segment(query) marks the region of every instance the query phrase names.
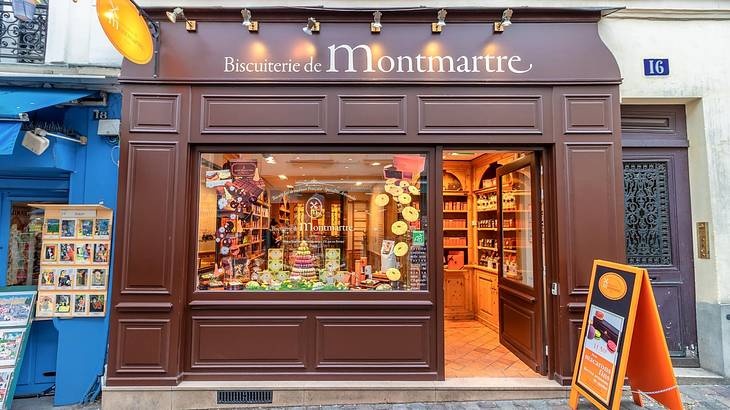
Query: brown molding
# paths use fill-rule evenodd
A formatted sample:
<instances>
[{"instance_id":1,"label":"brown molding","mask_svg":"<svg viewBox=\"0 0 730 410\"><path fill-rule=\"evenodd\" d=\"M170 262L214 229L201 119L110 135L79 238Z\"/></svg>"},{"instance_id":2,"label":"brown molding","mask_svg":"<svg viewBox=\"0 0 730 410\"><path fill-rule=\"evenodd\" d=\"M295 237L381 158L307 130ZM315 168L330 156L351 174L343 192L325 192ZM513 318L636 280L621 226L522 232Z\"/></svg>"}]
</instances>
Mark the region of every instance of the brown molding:
<instances>
[{"instance_id":1,"label":"brown molding","mask_svg":"<svg viewBox=\"0 0 730 410\"><path fill-rule=\"evenodd\" d=\"M188 303L189 308L197 310L200 309L230 309L253 308L278 308L287 309L312 307L336 309L349 308L374 309L388 308L409 309L428 309L433 307L434 303L430 300L398 300L394 299L388 300L336 300L332 299L328 300L281 300L267 299L245 300L222 300L194 300Z\"/></svg>"},{"instance_id":2,"label":"brown molding","mask_svg":"<svg viewBox=\"0 0 730 410\"><path fill-rule=\"evenodd\" d=\"M115 309L121 312L169 312L173 309L173 304L168 302L121 302L114 305Z\"/></svg>"}]
</instances>

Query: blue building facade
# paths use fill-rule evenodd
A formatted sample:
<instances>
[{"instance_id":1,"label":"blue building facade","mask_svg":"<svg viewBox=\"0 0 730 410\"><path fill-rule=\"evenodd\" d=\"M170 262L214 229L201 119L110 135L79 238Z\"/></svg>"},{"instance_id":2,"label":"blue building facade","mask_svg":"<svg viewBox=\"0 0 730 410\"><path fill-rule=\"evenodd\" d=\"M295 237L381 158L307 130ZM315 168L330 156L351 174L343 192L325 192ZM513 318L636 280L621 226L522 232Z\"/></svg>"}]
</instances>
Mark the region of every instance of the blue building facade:
<instances>
[{"instance_id":1,"label":"blue building facade","mask_svg":"<svg viewBox=\"0 0 730 410\"><path fill-rule=\"evenodd\" d=\"M116 210L118 167L118 138L98 135L98 118L119 119L121 114L121 95L109 93L105 105L95 104L90 105L76 104L49 107L28 112L29 124L42 127L46 124L53 124L87 137L87 145L50 137L50 145L40 156L21 145L23 133L19 134L11 154L0 155L0 286L9 286L10 269L11 235L17 235L19 231L12 223L22 204L37 202L80 204L100 204ZM108 333L108 316L103 318L82 318L39 320L33 321L29 342L18 378L16 396L33 395L55 391L54 405L67 405L91 400L99 393L105 363ZM99 101L99 93L94 93L95 101Z\"/></svg>"}]
</instances>

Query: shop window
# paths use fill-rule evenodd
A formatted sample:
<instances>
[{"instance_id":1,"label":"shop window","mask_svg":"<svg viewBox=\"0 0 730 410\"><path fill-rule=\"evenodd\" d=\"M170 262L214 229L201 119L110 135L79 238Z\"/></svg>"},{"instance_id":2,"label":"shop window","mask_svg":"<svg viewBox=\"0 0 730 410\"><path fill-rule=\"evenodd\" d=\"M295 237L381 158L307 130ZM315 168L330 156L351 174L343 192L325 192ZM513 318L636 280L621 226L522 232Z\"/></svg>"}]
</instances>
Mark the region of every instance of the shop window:
<instances>
[{"instance_id":1,"label":"shop window","mask_svg":"<svg viewBox=\"0 0 730 410\"><path fill-rule=\"evenodd\" d=\"M200 159L200 185L198 222L197 291L340 291L427 291L427 159L425 154L357 153L276 154L251 153L202 153Z\"/></svg>"},{"instance_id":2,"label":"shop window","mask_svg":"<svg viewBox=\"0 0 730 410\"><path fill-rule=\"evenodd\" d=\"M43 211L29 206L28 204L15 202L11 206L11 216L8 246L8 266L6 276L6 286L27 285L37 285L40 268L40 255L42 243Z\"/></svg>"}]
</instances>

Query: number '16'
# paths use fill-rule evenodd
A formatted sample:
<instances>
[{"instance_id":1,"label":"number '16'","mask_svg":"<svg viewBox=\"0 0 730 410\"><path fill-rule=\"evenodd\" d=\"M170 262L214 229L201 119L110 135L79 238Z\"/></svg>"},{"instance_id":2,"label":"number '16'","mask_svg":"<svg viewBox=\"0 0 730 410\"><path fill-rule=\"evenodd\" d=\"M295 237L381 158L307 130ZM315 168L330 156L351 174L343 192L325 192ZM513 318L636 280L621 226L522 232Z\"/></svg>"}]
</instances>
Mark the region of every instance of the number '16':
<instances>
[{"instance_id":1,"label":"number '16'","mask_svg":"<svg viewBox=\"0 0 730 410\"><path fill-rule=\"evenodd\" d=\"M650 76L651 75L661 75L666 73L667 68L665 65L666 60L651 60L647 61L649 62L648 67Z\"/></svg>"}]
</instances>

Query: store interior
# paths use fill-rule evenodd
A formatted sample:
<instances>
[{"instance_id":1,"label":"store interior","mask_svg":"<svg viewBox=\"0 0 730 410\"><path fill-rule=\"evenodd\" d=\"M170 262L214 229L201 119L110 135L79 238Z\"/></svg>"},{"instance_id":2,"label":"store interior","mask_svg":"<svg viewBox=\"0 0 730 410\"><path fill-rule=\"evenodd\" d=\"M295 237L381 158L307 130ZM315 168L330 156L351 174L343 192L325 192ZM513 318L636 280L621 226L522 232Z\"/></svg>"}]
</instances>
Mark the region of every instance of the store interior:
<instances>
[{"instance_id":1,"label":"store interior","mask_svg":"<svg viewBox=\"0 0 730 410\"><path fill-rule=\"evenodd\" d=\"M532 218L533 197L530 167L501 172L530 153L480 150L445 150L441 175L429 175L426 153L201 153L198 228L198 268L196 292L257 292L312 291L361 292L426 291L436 285L444 288L445 346L445 377L540 377L499 342L499 274L507 281L529 286L533 285ZM428 186L433 177L443 178L443 249L444 279L442 284L428 284L428 224Z\"/></svg>"},{"instance_id":2,"label":"store interior","mask_svg":"<svg viewBox=\"0 0 730 410\"><path fill-rule=\"evenodd\" d=\"M528 284L532 284L532 196L529 166L502 174L503 166L508 165L526 156L527 152L473 150L445 150L443 154L443 199L445 327L445 373L447 378L470 377L540 377L500 342L499 333L500 318L498 277L501 273L506 280Z\"/></svg>"}]
</instances>

